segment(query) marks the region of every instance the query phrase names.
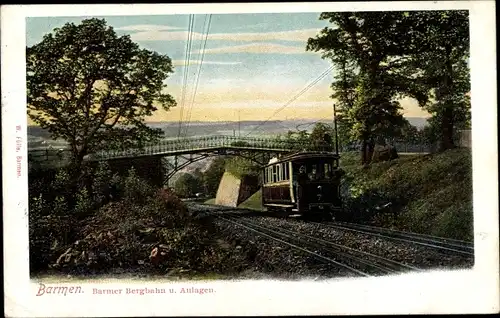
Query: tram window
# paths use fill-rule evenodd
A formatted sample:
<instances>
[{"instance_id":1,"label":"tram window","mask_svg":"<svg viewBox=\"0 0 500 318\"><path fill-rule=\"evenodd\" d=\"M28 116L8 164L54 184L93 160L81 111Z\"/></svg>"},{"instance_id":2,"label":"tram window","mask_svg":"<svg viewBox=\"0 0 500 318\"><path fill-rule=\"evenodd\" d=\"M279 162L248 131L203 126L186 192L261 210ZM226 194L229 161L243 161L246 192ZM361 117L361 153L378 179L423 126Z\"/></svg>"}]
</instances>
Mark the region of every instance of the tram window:
<instances>
[{"instance_id":1,"label":"tram window","mask_svg":"<svg viewBox=\"0 0 500 318\"><path fill-rule=\"evenodd\" d=\"M281 165L279 164L277 165L276 166L276 181L281 181Z\"/></svg>"},{"instance_id":2,"label":"tram window","mask_svg":"<svg viewBox=\"0 0 500 318\"><path fill-rule=\"evenodd\" d=\"M283 170L283 174L284 180L288 180L289 179L288 176L288 166L285 162L283 165L284 169Z\"/></svg>"},{"instance_id":3,"label":"tram window","mask_svg":"<svg viewBox=\"0 0 500 318\"><path fill-rule=\"evenodd\" d=\"M272 175L272 182L277 182L277 166L275 165L271 168L273 168Z\"/></svg>"}]
</instances>

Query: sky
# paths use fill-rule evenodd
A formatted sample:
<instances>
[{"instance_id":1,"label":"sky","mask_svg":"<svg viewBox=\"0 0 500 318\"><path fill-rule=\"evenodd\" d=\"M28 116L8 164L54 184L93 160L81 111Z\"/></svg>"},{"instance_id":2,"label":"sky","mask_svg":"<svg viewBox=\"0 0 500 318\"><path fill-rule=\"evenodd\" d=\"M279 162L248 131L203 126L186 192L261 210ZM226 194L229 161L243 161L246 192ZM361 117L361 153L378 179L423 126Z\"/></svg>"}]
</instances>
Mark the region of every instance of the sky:
<instances>
[{"instance_id":1,"label":"sky","mask_svg":"<svg viewBox=\"0 0 500 318\"><path fill-rule=\"evenodd\" d=\"M210 27L202 63L200 64L208 21L208 15L202 14L194 15L194 30L189 67L186 63L186 46L188 34L189 15L121 16L96 16L106 20L108 25L112 26L119 35L129 34L134 41L144 48L168 55L173 60L174 72L167 80L168 92L177 100L177 106L167 111L158 111L147 120L154 121L179 121L182 115L182 121L210 121L318 119L333 118L333 100L328 97L332 94L330 86L334 70L302 94L303 89L316 80L332 65L318 53L305 51L307 39L316 35L329 22L318 20L319 13L268 13L263 14L213 14L210 18ZM31 17L26 20L26 43L28 47L41 41L43 36L68 22L78 24L87 17ZM401 102L406 117L428 117L427 113L421 110L413 100L406 99ZM184 100L183 93L184 74L187 70L187 79Z\"/></svg>"}]
</instances>

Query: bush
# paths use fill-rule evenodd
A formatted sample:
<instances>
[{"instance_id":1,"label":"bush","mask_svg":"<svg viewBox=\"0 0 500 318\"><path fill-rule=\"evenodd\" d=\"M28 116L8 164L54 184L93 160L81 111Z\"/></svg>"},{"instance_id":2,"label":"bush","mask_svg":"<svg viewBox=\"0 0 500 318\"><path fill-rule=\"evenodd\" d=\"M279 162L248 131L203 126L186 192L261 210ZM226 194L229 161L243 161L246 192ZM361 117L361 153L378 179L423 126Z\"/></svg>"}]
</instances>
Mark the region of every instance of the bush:
<instances>
[{"instance_id":1,"label":"bush","mask_svg":"<svg viewBox=\"0 0 500 318\"><path fill-rule=\"evenodd\" d=\"M202 224L203 220L197 219L190 215L184 203L169 190L161 189L143 205L126 203L126 201L108 204L87 220L80 234L83 239L77 241L61 255L56 262L55 266L61 268L95 270L102 270L112 268L125 268L130 269L138 266L155 268L159 270L167 270L173 268L179 268L202 271L210 264L215 267L220 266L217 254L212 246L211 235ZM155 250L163 254L160 259L151 257L151 252Z\"/></svg>"},{"instance_id":2,"label":"bush","mask_svg":"<svg viewBox=\"0 0 500 318\"><path fill-rule=\"evenodd\" d=\"M132 168L126 178L111 174L108 167L102 165L95 170L88 171L89 183L80 187L75 195L72 207L65 196L58 195L53 199L41 194L30 198L30 262L32 271L44 270L50 267L81 274L96 272L102 273L108 270L120 268L128 270L168 271L174 268L180 268L192 271L229 270L230 252L222 251L213 241L213 235L210 229L211 222L210 218L190 214L186 206L171 190L161 189L157 191L146 182L138 177ZM54 187L61 187L66 179L64 172L54 178ZM114 199L107 202L112 194Z\"/></svg>"},{"instance_id":3,"label":"bush","mask_svg":"<svg viewBox=\"0 0 500 318\"><path fill-rule=\"evenodd\" d=\"M202 191L202 180L188 173L183 173L175 182L174 188L177 195L184 198L194 197L196 193Z\"/></svg>"},{"instance_id":4,"label":"bush","mask_svg":"<svg viewBox=\"0 0 500 318\"><path fill-rule=\"evenodd\" d=\"M260 176L260 172L261 170L260 166L256 163L250 160L244 158L238 157L233 157L226 161L225 170L237 177L242 177L247 175L252 176Z\"/></svg>"},{"instance_id":5,"label":"bush","mask_svg":"<svg viewBox=\"0 0 500 318\"><path fill-rule=\"evenodd\" d=\"M204 172L203 177L204 190L209 197L215 197L222 177L224 173L225 169L225 163L226 159L223 157L216 157L211 163L208 169Z\"/></svg>"},{"instance_id":6,"label":"bush","mask_svg":"<svg viewBox=\"0 0 500 318\"><path fill-rule=\"evenodd\" d=\"M100 205L101 204L106 203L111 195L112 188L115 184L112 182L115 181L116 183L116 179L113 179L113 175L107 162L99 162L99 163L93 174L92 181L92 191L93 197L96 203Z\"/></svg>"},{"instance_id":7,"label":"bush","mask_svg":"<svg viewBox=\"0 0 500 318\"><path fill-rule=\"evenodd\" d=\"M147 199L153 195L154 191L153 187L149 185L146 181L138 177L136 173L134 168L131 168L128 173L128 175L124 181L124 188L123 186L124 198L130 203L136 203L141 204L145 203Z\"/></svg>"},{"instance_id":8,"label":"bush","mask_svg":"<svg viewBox=\"0 0 500 318\"><path fill-rule=\"evenodd\" d=\"M94 208L99 202L97 202L93 201L97 198L93 197L91 198L86 188L81 188L76 195L76 203L74 209L73 209L75 214L80 217L84 217L92 213Z\"/></svg>"},{"instance_id":9,"label":"bush","mask_svg":"<svg viewBox=\"0 0 500 318\"><path fill-rule=\"evenodd\" d=\"M70 215L63 216L59 215L43 215L45 216L30 217L29 226L29 238L30 270L33 271L47 269L49 264L55 262L57 257L66 246L75 239L75 233L74 229L76 224L76 219Z\"/></svg>"},{"instance_id":10,"label":"bush","mask_svg":"<svg viewBox=\"0 0 500 318\"><path fill-rule=\"evenodd\" d=\"M344 167L347 173L344 179L344 201L348 214L357 221L365 221L381 226L395 227L404 230L459 239L472 239L472 178L471 155L470 151L465 149L454 149L439 154L402 157L394 161L374 164L367 167L352 164Z\"/></svg>"}]
</instances>

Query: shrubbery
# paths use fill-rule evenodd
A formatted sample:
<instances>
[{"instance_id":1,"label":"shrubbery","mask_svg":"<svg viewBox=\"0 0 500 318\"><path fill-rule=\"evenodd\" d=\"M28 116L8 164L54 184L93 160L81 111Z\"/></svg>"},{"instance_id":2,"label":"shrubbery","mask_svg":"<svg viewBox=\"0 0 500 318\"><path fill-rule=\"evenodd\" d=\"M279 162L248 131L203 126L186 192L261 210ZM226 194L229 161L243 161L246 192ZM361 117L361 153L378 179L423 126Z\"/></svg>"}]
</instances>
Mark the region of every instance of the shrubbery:
<instances>
[{"instance_id":1,"label":"shrubbery","mask_svg":"<svg viewBox=\"0 0 500 318\"><path fill-rule=\"evenodd\" d=\"M389 162L378 163L365 167L351 163L343 166L347 173L345 179L344 192L346 211L349 216L358 221L364 221L383 226L390 226L405 230L458 239L471 240L473 236L472 221L473 217L472 208L472 165L470 149L456 149L437 154L410 156ZM348 155L345 163L350 162Z\"/></svg>"},{"instance_id":2,"label":"shrubbery","mask_svg":"<svg viewBox=\"0 0 500 318\"><path fill-rule=\"evenodd\" d=\"M57 260L57 256L77 239L79 234L78 229L81 223L92 217L99 208L111 201L136 199L140 201L152 195L152 188L136 176L132 169L125 180L117 175L112 175L107 164L102 164L96 167L86 167L77 181L71 178L69 170L63 168L57 171L38 173L39 178L34 178L29 195L30 263L33 271L43 269ZM119 222L121 216L117 215L113 222Z\"/></svg>"},{"instance_id":3,"label":"shrubbery","mask_svg":"<svg viewBox=\"0 0 500 318\"><path fill-rule=\"evenodd\" d=\"M84 182L74 196L50 195L56 189L68 188L71 183L68 174L62 171L54 175L48 190L38 194L30 193L30 248L31 270L35 272L49 268L65 271L83 273L100 273L120 268L124 270L138 270L154 272L164 272L176 269L201 272L230 270L229 253L217 247L210 229L211 220L190 214L184 203L169 189L155 189L142 179L131 169L126 177L111 174L108 167L104 165L91 170L87 175L92 177Z\"/></svg>"},{"instance_id":4,"label":"shrubbery","mask_svg":"<svg viewBox=\"0 0 500 318\"><path fill-rule=\"evenodd\" d=\"M261 169L259 165L252 161L245 158L237 157L232 157L226 161L225 169L233 175L237 177L242 177L246 175L255 176L260 176Z\"/></svg>"}]
</instances>

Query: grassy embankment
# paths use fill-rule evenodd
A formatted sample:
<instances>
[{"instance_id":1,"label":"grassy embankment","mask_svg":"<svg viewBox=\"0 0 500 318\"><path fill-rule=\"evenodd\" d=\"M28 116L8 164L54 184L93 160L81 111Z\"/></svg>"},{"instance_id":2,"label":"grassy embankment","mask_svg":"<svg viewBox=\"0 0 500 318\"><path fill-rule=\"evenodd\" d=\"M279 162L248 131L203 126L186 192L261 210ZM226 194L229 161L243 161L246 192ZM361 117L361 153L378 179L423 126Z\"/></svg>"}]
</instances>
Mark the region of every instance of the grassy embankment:
<instances>
[{"instance_id":1,"label":"grassy embankment","mask_svg":"<svg viewBox=\"0 0 500 318\"><path fill-rule=\"evenodd\" d=\"M345 177L347 194L346 207L357 219L368 220L377 225L389 226L399 229L457 239L472 240L473 236L472 187L472 161L470 149L453 149L443 153L427 155L403 156L399 159L389 162L378 163L365 168L356 163L357 158L346 154L343 166L347 173ZM390 206L378 214L373 208L391 202ZM370 211L362 211L362 206L369 207Z\"/></svg>"},{"instance_id":2,"label":"grassy embankment","mask_svg":"<svg viewBox=\"0 0 500 318\"><path fill-rule=\"evenodd\" d=\"M423 155L403 155L398 159L388 162L376 163L364 168L359 163L359 153L345 153L341 159L341 164L346 173L343 186L343 194L346 212L351 220L409 231L472 241L473 235L472 188L472 171L471 152L467 149L454 149L439 154ZM254 209L261 209L261 192L259 191L243 203L239 207ZM384 206L389 203L386 207L379 210L375 208Z\"/></svg>"}]
</instances>

